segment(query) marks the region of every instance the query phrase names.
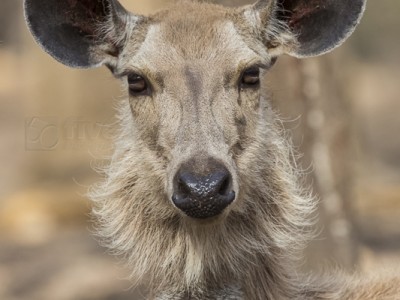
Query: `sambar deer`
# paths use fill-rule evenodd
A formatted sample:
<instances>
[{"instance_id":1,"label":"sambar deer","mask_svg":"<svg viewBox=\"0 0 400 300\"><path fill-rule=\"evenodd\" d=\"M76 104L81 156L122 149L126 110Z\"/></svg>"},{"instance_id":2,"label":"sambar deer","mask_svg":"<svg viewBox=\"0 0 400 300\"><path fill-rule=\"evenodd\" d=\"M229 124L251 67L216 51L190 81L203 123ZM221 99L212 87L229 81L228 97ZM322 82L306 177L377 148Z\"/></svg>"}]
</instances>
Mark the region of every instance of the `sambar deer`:
<instances>
[{"instance_id":1,"label":"sambar deer","mask_svg":"<svg viewBox=\"0 0 400 300\"><path fill-rule=\"evenodd\" d=\"M50 55L67 66L78 68L91 68L105 65L121 80L129 93L128 99L119 105L120 133L116 140L116 149L103 182L95 186L91 193L100 236L113 251L124 256L132 271L134 284L146 283L150 290L149 299L245 299L250 300L283 299L400 299L399 278L370 281L337 274L314 278L297 274L295 265L301 249L309 238L307 229L311 224L309 216L315 205L314 200L300 186L298 173L292 162L290 143L284 138L279 120L271 108L262 78L280 55L285 54L300 58L321 55L340 45L354 30L364 12L365 0L261 0L253 5L236 8L228 8L204 2L180 1L168 9L147 17L128 13L117 0L25 0L26 20L35 39Z\"/></svg>"}]
</instances>

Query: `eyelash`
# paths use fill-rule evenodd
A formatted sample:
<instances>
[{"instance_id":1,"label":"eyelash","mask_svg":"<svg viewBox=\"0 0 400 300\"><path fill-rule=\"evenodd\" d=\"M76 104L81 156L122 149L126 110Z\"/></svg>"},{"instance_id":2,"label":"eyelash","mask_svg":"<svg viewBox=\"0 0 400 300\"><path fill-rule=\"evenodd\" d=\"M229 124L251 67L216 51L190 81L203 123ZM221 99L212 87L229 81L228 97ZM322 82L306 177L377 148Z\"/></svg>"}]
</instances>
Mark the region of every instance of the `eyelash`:
<instances>
[{"instance_id":1,"label":"eyelash","mask_svg":"<svg viewBox=\"0 0 400 300\"><path fill-rule=\"evenodd\" d=\"M259 86L260 82L260 68L258 67L250 67L243 72L240 81L240 87L243 88L253 88Z\"/></svg>"},{"instance_id":2,"label":"eyelash","mask_svg":"<svg viewBox=\"0 0 400 300\"><path fill-rule=\"evenodd\" d=\"M151 91L150 86L147 80L142 76L138 74L132 73L127 76L127 80L129 88L129 91L132 96L137 96L150 95Z\"/></svg>"},{"instance_id":3,"label":"eyelash","mask_svg":"<svg viewBox=\"0 0 400 300\"><path fill-rule=\"evenodd\" d=\"M258 66L254 66L250 67L243 71L243 72L240 78L239 85L241 89L248 88L254 88L259 86L260 84L260 80L261 68L268 70L274 65L277 60L277 58L272 57L269 64L263 67ZM246 76L248 76L249 81L246 82Z\"/></svg>"}]
</instances>

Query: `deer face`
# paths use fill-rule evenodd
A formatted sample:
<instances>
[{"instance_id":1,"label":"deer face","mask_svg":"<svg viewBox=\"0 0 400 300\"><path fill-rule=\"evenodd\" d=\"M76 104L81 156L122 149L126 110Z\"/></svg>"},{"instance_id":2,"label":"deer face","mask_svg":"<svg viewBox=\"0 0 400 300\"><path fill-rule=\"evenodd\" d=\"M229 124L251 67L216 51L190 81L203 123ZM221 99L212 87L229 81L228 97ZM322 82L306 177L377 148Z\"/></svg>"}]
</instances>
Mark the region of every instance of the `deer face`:
<instances>
[{"instance_id":1,"label":"deer face","mask_svg":"<svg viewBox=\"0 0 400 300\"><path fill-rule=\"evenodd\" d=\"M245 40L233 22L225 16L226 11L220 7L212 6L209 14L199 16L195 13L199 5L187 5L183 10L173 9L156 17L154 21L147 25L147 34L139 49L132 54L130 44L125 48L114 71L126 77L127 88L130 92L130 105L138 134L147 147L164 159L166 166L166 195L173 205L185 215L197 219L206 219L229 213L229 209L238 197L240 190L236 161L251 142L251 137L254 136L260 114L260 73L272 64L273 58L256 38Z\"/></svg>"}]
</instances>

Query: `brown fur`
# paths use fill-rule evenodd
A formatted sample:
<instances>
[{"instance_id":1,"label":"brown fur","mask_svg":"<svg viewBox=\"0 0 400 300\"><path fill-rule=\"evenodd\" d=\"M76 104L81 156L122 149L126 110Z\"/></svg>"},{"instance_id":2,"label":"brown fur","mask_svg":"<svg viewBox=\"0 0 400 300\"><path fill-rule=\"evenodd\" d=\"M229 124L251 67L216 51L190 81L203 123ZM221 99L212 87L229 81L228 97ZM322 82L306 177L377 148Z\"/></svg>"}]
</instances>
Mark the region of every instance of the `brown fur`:
<instances>
[{"instance_id":1,"label":"brown fur","mask_svg":"<svg viewBox=\"0 0 400 300\"><path fill-rule=\"evenodd\" d=\"M130 99L130 108L124 103L120 109L121 133L117 141L116 151L103 183L93 188L92 197L96 204L94 213L99 222L99 234L114 251L125 256L132 270L132 277L136 283L147 282L151 288L153 297L160 299L376 299L393 299L399 292L398 281L370 284L361 281L355 288L356 281L340 279L337 286L334 276L327 280L327 284L308 283L296 273L295 260L308 238L307 229L312 223L309 217L315 202L299 188L297 171L292 167L291 147L282 136L283 132L278 119L269 106L267 96L253 90L239 93L234 87L241 70L250 62L268 65L272 57L259 37L264 32L250 31L246 20L235 10L207 4L185 2L153 16L145 33L136 33L131 45L137 45L137 38L147 34L140 48L128 47L116 72L125 73L127 68L139 69L155 82L153 99ZM235 204L220 218L210 223L194 221L182 215L170 202L172 176L183 161L206 154L215 156L229 166L240 192ZM287 36L277 44L287 47L296 42ZM276 34L276 28L266 27Z\"/></svg>"},{"instance_id":2,"label":"brown fur","mask_svg":"<svg viewBox=\"0 0 400 300\"><path fill-rule=\"evenodd\" d=\"M103 182L93 187L91 196L95 204L93 213L98 223L98 234L110 249L126 258L135 284L147 283L151 291L150 299L237 299L255 300L278 299L395 299L400 299L400 279L363 281L339 274L313 280L296 272L296 262L300 252L310 236L309 229L313 222L310 215L315 205L314 199L300 187L300 174L295 168L291 147L285 136L279 119L270 107L265 87L238 89L242 71L251 66L260 66L265 73L276 56L285 53L294 53L298 46L297 38L283 21L278 21L276 1L261 1L254 7L232 9L206 3L184 1L148 18L131 16L118 23L118 28L113 28L113 18L96 31L103 38L99 46L111 41L113 52L100 47L88 49L89 58L75 63L73 55L66 58L70 65L84 65L88 62L107 64L117 77L125 79L127 74L135 72L147 78L153 91L151 96L136 96L121 104L119 114L121 131L116 139L116 150L110 165L106 168ZM195 158L199 165L210 157L222 162L232 175L236 199L221 215L210 220L199 221L187 217L172 204L173 177L182 164ZM325 45L318 51L327 51L336 45ZM121 35L121 24L127 27ZM54 45L51 51L57 55Z\"/></svg>"}]
</instances>

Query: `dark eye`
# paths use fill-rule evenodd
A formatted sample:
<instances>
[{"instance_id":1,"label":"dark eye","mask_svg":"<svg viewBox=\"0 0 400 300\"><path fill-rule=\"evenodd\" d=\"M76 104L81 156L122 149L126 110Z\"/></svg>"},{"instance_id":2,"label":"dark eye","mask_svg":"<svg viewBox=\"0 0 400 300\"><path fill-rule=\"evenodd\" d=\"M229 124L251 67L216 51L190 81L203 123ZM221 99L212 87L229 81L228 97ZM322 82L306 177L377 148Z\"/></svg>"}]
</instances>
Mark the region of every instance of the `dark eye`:
<instances>
[{"instance_id":1,"label":"dark eye","mask_svg":"<svg viewBox=\"0 0 400 300\"><path fill-rule=\"evenodd\" d=\"M260 69L257 67L253 67L244 71L244 72L241 79L241 86L242 88L251 87L257 87L260 83Z\"/></svg>"},{"instance_id":2,"label":"dark eye","mask_svg":"<svg viewBox=\"0 0 400 300\"><path fill-rule=\"evenodd\" d=\"M128 81L130 94L134 96L145 95L147 95L149 92L147 81L141 76L137 74L132 74L128 76Z\"/></svg>"}]
</instances>

